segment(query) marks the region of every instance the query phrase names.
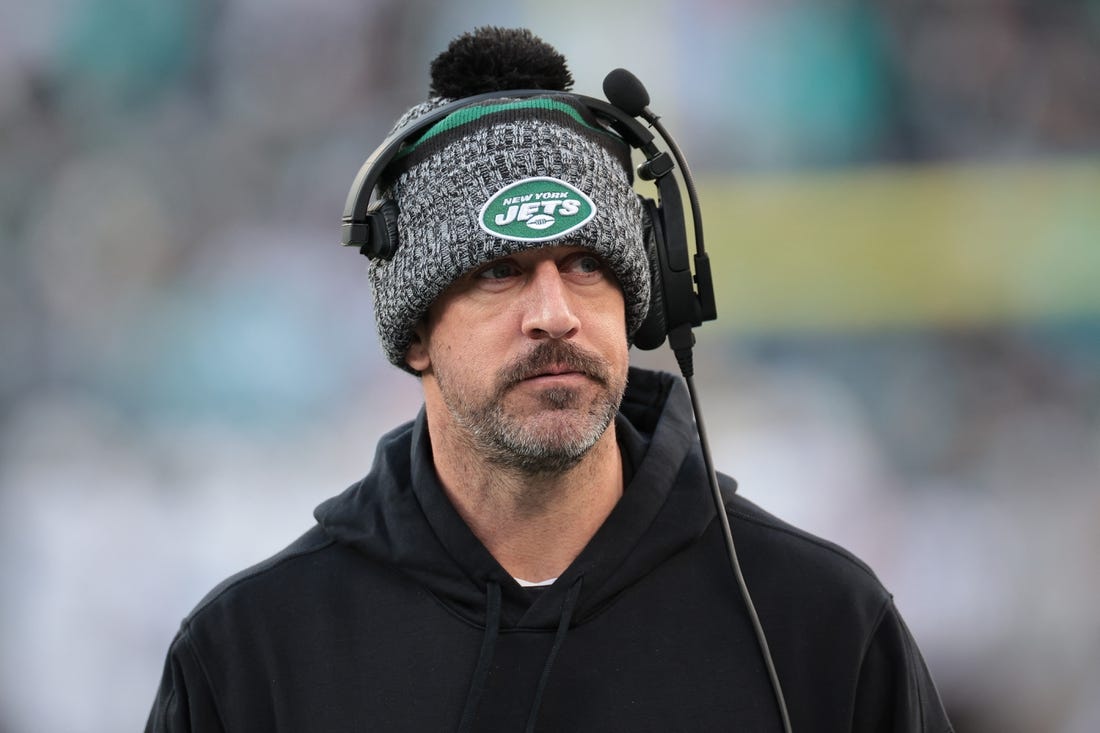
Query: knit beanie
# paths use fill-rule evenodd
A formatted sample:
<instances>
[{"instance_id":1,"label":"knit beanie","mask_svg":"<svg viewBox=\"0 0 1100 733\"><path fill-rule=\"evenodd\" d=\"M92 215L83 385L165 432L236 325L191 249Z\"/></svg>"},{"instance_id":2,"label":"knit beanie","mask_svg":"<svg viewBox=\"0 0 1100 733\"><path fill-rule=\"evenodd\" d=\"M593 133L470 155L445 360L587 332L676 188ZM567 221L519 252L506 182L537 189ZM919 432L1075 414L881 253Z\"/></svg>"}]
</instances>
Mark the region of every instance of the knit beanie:
<instances>
[{"instance_id":1,"label":"knit beanie","mask_svg":"<svg viewBox=\"0 0 1100 733\"><path fill-rule=\"evenodd\" d=\"M409 110L397 123L395 131L448 102L474 95L511 89L547 89L547 95L519 99L503 97L458 108L405 147L385 172L382 195L398 204L398 245L392 259L374 258L368 267L379 340L390 362L413 373L404 360L416 326L439 295L462 275L489 261L534 248L563 245L581 246L595 252L615 275L624 295L628 339L646 316L650 295L650 270L643 238L642 206L632 187L631 147L596 121L587 108L566 93L573 82L560 54L528 31L489 27L457 38L432 64L431 98Z\"/></svg>"}]
</instances>

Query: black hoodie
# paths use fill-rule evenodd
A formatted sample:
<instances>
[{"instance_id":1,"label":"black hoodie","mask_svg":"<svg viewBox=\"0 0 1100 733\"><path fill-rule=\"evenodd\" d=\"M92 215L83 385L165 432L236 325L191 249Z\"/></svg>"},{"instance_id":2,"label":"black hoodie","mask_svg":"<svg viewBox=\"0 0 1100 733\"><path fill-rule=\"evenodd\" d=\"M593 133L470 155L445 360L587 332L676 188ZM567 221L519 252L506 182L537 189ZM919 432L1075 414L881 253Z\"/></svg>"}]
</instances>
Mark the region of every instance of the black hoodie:
<instances>
[{"instance_id":1,"label":"black hoodie","mask_svg":"<svg viewBox=\"0 0 1100 733\"><path fill-rule=\"evenodd\" d=\"M616 430L631 477L621 500L581 554L553 585L533 590L518 585L475 537L446 498L434 473L424 414L382 438L369 476L316 509L317 524L283 552L223 582L185 619L171 649L146 731L660 731L779 731L781 723L755 638L732 574L708 488L685 387L676 377L633 369ZM743 568L782 681L794 732L951 730L919 651L886 592L869 569L845 551L783 523L736 495L734 481L722 476L725 503Z\"/></svg>"}]
</instances>

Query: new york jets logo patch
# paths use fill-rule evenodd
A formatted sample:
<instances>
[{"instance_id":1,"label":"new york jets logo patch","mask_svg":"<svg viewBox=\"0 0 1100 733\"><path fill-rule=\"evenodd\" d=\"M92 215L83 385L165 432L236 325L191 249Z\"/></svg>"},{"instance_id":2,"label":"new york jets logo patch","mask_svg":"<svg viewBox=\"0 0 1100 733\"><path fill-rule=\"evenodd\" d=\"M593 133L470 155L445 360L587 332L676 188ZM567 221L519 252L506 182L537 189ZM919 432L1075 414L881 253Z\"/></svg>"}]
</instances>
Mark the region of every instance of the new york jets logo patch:
<instances>
[{"instance_id":1,"label":"new york jets logo patch","mask_svg":"<svg viewBox=\"0 0 1100 733\"><path fill-rule=\"evenodd\" d=\"M493 236L511 240L528 241L542 241L554 239L577 229L592 219L596 212L596 206L588 196L576 188L558 179L550 177L532 177L512 183L496 192L480 209L479 222L482 229Z\"/></svg>"}]
</instances>

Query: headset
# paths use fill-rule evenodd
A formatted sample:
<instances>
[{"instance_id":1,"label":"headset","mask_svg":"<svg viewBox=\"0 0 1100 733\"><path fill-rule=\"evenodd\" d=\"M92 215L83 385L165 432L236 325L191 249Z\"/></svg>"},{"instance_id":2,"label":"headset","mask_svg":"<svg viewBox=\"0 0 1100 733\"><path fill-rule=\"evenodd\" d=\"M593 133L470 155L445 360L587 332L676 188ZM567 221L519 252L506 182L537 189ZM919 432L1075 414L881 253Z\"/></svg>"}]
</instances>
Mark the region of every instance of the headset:
<instances>
[{"instance_id":1,"label":"headset","mask_svg":"<svg viewBox=\"0 0 1100 733\"><path fill-rule=\"evenodd\" d=\"M572 93L541 89L502 90L466 97L435 108L393 132L363 163L348 193L342 220L342 245L359 248L361 253L371 259L391 259L399 246L396 202L381 196L380 184L384 183L387 169L406 147L455 110L490 100L547 96L564 97L587 108L598 123L644 155L645 160L637 167L638 178L656 183L657 201L640 195L647 229L645 240L652 279L650 311L632 339L635 346L644 350L656 349L668 339L689 390L712 495L723 530L729 559L770 679L784 731L790 733L789 716L767 641L741 570L715 472L693 378L692 348L695 342L692 329L717 317L709 258L704 249L702 219L693 179L681 152L656 115L649 110L649 95L642 83L626 69L614 69L603 81L603 91L609 101ZM695 252L691 255L679 184L673 172L678 167L691 207ZM668 151L659 149L654 134L636 118L640 117L658 132Z\"/></svg>"},{"instance_id":2,"label":"headset","mask_svg":"<svg viewBox=\"0 0 1100 733\"><path fill-rule=\"evenodd\" d=\"M678 184L672 173L676 165L668 153L657 149L653 133L620 107L595 98L561 92L528 89L493 92L460 99L430 111L390 135L362 165L350 189L343 215L342 244L357 247L369 258L391 259L398 246L397 207L394 201L377 197L387 169L406 145L413 142L434 125L458 109L488 100L504 98L519 99L545 95L564 96L586 107L598 121L632 147L642 151L646 158L637 171L641 179L655 181L659 203L640 196L650 231L646 239L653 284L649 314L634 336L634 345L647 351L661 346L667 335L676 349L691 329L717 317L709 259L702 248L701 223L696 220L697 251L694 258L696 276L692 275L683 207ZM613 71L605 82L605 92L625 86L613 80L629 75L645 95L644 87L626 70ZM670 146L682 170L686 170L678 149ZM698 210L693 187L689 191L694 212Z\"/></svg>"}]
</instances>

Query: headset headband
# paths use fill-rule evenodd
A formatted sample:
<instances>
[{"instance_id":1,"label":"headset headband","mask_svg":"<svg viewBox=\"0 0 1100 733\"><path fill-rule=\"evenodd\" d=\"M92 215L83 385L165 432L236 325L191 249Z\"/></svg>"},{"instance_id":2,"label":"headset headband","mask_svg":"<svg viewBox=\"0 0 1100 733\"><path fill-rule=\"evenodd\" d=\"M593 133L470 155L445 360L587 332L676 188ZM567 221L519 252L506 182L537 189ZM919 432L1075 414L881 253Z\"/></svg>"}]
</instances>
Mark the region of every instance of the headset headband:
<instances>
[{"instance_id":1,"label":"headset headband","mask_svg":"<svg viewBox=\"0 0 1100 733\"><path fill-rule=\"evenodd\" d=\"M408 144L413 142L432 126L459 109L484 101L496 99L521 99L539 96L565 97L586 107L630 146L642 150L651 161L663 155L655 146L653 133L637 120L608 102L591 97L558 91L525 89L485 93L457 100L430 111L391 134L371 154L360 168L349 191L342 219L342 243L346 246L364 247L370 236L369 213L373 194L387 168ZM669 164L666 171L654 172L653 177L659 177L672 168Z\"/></svg>"}]
</instances>

